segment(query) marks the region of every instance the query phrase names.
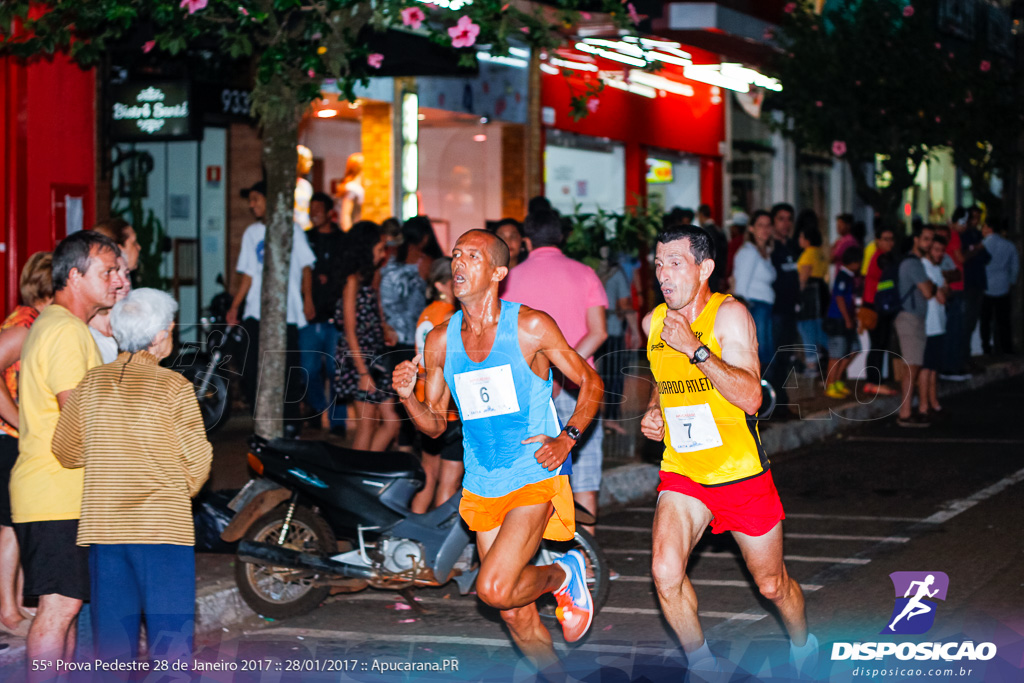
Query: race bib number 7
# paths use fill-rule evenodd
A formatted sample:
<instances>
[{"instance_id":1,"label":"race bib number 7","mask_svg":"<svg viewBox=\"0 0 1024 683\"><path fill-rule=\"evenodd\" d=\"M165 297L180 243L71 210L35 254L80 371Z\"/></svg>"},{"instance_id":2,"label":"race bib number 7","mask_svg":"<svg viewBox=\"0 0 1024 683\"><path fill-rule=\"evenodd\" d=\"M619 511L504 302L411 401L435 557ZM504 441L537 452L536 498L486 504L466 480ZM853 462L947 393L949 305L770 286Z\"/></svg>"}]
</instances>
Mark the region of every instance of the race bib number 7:
<instances>
[{"instance_id":1,"label":"race bib number 7","mask_svg":"<svg viewBox=\"0 0 1024 683\"><path fill-rule=\"evenodd\" d=\"M455 374L455 390L459 403L461 417L463 421L497 416L519 412L520 408L517 397L511 366L507 364L500 366Z\"/></svg>"},{"instance_id":2,"label":"race bib number 7","mask_svg":"<svg viewBox=\"0 0 1024 683\"><path fill-rule=\"evenodd\" d=\"M703 404L665 408L664 413L667 428L669 432L671 446L677 452L681 453L697 451L722 446L723 442L709 404Z\"/></svg>"}]
</instances>

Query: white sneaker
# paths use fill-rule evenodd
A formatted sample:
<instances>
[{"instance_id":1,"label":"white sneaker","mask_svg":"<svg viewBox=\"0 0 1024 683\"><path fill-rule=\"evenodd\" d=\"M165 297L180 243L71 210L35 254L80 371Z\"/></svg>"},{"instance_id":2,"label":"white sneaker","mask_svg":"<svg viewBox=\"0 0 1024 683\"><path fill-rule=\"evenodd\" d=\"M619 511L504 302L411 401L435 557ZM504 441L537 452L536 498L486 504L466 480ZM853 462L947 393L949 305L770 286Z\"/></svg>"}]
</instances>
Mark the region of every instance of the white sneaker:
<instances>
[{"instance_id":1,"label":"white sneaker","mask_svg":"<svg viewBox=\"0 0 1024 683\"><path fill-rule=\"evenodd\" d=\"M807 641L804 646L797 647L790 643L790 659L798 678L812 678L817 667L819 652L819 644L817 639L813 634L807 633Z\"/></svg>"}]
</instances>

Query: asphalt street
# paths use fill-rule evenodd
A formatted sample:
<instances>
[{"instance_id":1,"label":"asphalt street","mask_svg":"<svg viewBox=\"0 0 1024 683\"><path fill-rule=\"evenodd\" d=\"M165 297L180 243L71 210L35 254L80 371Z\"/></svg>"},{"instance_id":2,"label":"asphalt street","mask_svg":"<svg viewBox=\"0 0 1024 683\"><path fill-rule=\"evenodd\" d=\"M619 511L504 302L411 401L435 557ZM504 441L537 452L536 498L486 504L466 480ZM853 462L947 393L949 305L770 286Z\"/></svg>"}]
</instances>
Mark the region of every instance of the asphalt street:
<instances>
[{"instance_id":1,"label":"asphalt street","mask_svg":"<svg viewBox=\"0 0 1024 683\"><path fill-rule=\"evenodd\" d=\"M1024 379L1016 378L946 400L945 413L930 429L906 430L887 420L862 424L821 445L774 457L771 468L786 510L785 555L789 571L804 589L810 625L821 644L815 680L887 680L1024 681L1024 675L1024 457L1021 410L1024 406ZM416 591L417 609L410 609L395 593L372 590L332 598L308 616L264 623L239 637L206 644L198 661L228 663L239 670L204 673L204 681L367 680L530 680L496 612L451 587ZM622 574L585 640L564 648L557 622L548 621L570 677L590 681L682 681L686 661L661 613L649 574L654 495L648 503L602 514L598 535L612 566ZM790 680L787 639L770 605L760 597L730 536L705 534L688 569L700 600L700 612L711 648L734 669L730 680ZM944 572L950 581L946 599L937 602L932 629L920 635L878 635L890 620L896 595L890 572ZM831 660L835 642L993 642L998 653L987 661L903 661L894 656L872 661ZM387 670L448 666L439 672ZM885 670L865 677L862 666Z\"/></svg>"}]
</instances>

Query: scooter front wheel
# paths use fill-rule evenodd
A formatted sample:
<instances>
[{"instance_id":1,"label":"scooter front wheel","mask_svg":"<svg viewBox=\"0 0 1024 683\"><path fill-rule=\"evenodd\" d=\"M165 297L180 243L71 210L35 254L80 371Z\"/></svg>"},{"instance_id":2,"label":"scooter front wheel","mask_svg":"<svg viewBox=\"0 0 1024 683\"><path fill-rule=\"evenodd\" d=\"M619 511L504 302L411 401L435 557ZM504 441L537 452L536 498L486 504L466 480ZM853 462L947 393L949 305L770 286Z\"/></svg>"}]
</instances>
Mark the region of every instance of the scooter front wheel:
<instances>
[{"instance_id":1,"label":"scooter front wheel","mask_svg":"<svg viewBox=\"0 0 1024 683\"><path fill-rule=\"evenodd\" d=\"M281 567L274 567L236 561L235 576L240 594L249 607L262 616L278 619L306 614L316 608L329 594L330 586L315 584L319 576L313 572ZM335 536L325 521L307 508L296 507L285 540L281 543L281 534L287 514L287 503L267 513L254 522L245 536L245 540L261 543L279 544L286 548L319 555L331 555L337 550Z\"/></svg>"}]
</instances>

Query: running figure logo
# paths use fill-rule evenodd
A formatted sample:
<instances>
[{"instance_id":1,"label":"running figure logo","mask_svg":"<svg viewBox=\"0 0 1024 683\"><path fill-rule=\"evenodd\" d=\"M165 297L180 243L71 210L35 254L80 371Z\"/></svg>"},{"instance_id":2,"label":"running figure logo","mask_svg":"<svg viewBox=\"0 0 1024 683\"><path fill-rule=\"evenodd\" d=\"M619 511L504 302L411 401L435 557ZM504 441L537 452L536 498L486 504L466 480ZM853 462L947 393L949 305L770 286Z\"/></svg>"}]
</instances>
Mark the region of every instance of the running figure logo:
<instances>
[{"instance_id":1,"label":"running figure logo","mask_svg":"<svg viewBox=\"0 0 1024 683\"><path fill-rule=\"evenodd\" d=\"M923 634L933 626L937 604L934 600L945 600L949 581L948 576L944 572L933 571L929 572L895 572L889 575L894 585L896 601L888 626L880 633L885 634Z\"/></svg>"}]
</instances>

